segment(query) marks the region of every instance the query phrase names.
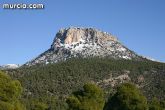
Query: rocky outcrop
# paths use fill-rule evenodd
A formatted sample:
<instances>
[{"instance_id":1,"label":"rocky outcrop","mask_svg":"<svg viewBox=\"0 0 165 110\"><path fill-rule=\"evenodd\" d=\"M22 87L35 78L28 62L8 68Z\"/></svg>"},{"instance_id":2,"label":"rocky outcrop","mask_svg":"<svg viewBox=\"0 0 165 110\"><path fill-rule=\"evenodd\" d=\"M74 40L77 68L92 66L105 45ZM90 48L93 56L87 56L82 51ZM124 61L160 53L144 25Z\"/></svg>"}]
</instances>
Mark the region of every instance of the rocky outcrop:
<instances>
[{"instance_id":1,"label":"rocky outcrop","mask_svg":"<svg viewBox=\"0 0 165 110\"><path fill-rule=\"evenodd\" d=\"M86 58L87 57L96 57L94 56L101 57L106 57L118 59L132 59L139 60L144 59L140 56L139 56L132 51L128 49L118 41L118 39L111 34L92 28L79 28L73 27L75 28L68 28L59 30L56 35L50 48L45 52L40 55L36 58L31 61L28 62L24 65L29 65L29 66L37 64L42 64L55 63L60 61L64 61L71 58L76 57Z\"/></svg>"},{"instance_id":2,"label":"rocky outcrop","mask_svg":"<svg viewBox=\"0 0 165 110\"><path fill-rule=\"evenodd\" d=\"M103 42L110 41L117 41L117 38L113 36L112 35L105 32L102 32L98 30L91 28L70 28L66 29L62 29L57 33L53 43L51 47L53 49L62 46L59 44L63 43L61 44L68 44L70 45L74 43L81 43L83 41L90 43L89 42L101 44L103 44Z\"/></svg>"}]
</instances>

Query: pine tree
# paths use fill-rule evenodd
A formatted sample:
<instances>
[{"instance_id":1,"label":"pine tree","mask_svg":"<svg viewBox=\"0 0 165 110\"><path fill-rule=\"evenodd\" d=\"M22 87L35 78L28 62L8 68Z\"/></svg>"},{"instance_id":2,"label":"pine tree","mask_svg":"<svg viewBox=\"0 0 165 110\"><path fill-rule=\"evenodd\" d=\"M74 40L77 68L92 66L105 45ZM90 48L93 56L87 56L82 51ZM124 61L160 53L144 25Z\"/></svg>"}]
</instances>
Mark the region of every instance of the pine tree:
<instances>
[{"instance_id":1,"label":"pine tree","mask_svg":"<svg viewBox=\"0 0 165 110\"><path fill-rule=\"evenodd\" d=\"M85 84L83 87L83 91L78 91L72 94L74 95L70 97L67 99L67 102L69 106L70 110L103 110L104 104L104 94L101 88L100 88L94 84L92 84L88 83L89 84Z\"/></svg>"},{"instance_id":2,"label":"pine tree","mask_svg":"<svg viewBox=\"0 0 165 110\"><path fill-rule=\"evenodd\" d=\"M124 83L126 84L123 84L117 88L117 92L116 93L109 101L106 107L105 106L105 110L148 110L147 100L142 94L138 88L137 89L135 85L128 83Z\"/></svg>"},{"instance_id":3,"label":"pine tree","mask_svg":"<svg viewBox=\"0 0 165 110\"><path fill-rule=\"evenodd\" d=\"M25 110L25 108L21 103L19 100L20 96L22 92L22 88L20 82L16 80L12 80L9 76L1 71L0 72L0 110Z\"/></svg>"}]
</instances>

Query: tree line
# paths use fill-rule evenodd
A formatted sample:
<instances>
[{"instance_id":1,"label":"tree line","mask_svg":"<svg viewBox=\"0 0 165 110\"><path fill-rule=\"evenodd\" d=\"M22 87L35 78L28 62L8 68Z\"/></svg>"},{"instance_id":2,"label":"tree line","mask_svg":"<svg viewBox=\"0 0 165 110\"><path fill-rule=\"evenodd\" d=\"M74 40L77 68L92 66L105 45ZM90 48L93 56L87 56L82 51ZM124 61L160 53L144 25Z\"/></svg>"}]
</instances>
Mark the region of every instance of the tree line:
<instances>
[{"instance_id":1,"label":"tree line","mask_svg":"<svg viewBox=\"0 0 165 110\"><path fill-rule=\"evenodd\" d=\"M66 105L63 109L68 110L165 110L165 101L159 100L158 99L154 97L151 101L147 101L147 99L138 88L137 86L131 83L126 83L120 84L117 88L115 93L108 96L108 100L106 100L105 92L98 86L96 84L92 83L85 83L82 89L75 91L69 96L67 96L65 101ZM5 73L1 71L0 72L0 110L63 110L59 108L54 107L56 106L50 106L51 104L50 103L57 102L57 101L53 96L51 99L49 103L46 103L42 102L42 100L36 99L30 100L32 101L30 109L26 108L26 104L21 100L21 96L23 88L22 89L21 83L17 80L13 80L10 76Z\"/></svg>"}]
</instances>

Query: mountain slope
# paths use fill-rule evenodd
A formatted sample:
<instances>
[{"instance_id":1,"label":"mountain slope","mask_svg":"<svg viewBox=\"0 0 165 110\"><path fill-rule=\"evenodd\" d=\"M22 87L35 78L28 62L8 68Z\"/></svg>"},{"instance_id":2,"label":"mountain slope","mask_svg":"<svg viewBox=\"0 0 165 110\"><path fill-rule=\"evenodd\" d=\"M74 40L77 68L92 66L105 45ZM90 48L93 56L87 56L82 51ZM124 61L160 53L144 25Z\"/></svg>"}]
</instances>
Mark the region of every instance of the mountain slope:
<instances>
[{"instance_id":1,"label":"mountain slope","mask_svg":"<svg viewBox=\"0 0 165 110\"><path fill-rule=\"evenodd\" d=\"M77 90L81 88L85 83L90 82L94 82L105 90L107 95L110 92L115 91L116 86L121 83L128 82L132 82L136 84L143 92L148 99L150 99L154 97L158 97L160 99L165 99L165 64L156 62L148 61L123 60L125 59L118 60L107 58L101 58L95 57L97 58L90 58L80 59L82 58L71 59L66 61L53 64L43 65L38 65L27 67L27 66L14 70L9 70L8 73L13 77L21 82L24 88L24 92L22 98L28 106L30 102L28 101L31 99L38 99L42 100L47 103L50 99L51 96L56 97L59 101L64 100L68 95Z\"/></svg>"},{"instance_id":2,"label":"mountain slope","mask_svg":"<svg viewBox=\"0 0 165 110\"><path fill-rule=\"evenodd\" d=\"M62 29L57 33L53 42L51 46L47 51L43 53L33 60L26 63L25 65L30 65L28 66L39 64L41 64L56 63L60 61L64 61L71 58L76 57L84 58L91 57L107 57L117 59L128 59L141 60L145 59L143 58L127 48L118 41L117 38L112 35L105 32L100 31L96 29L90 28L68 28L66 29Z\"/></svg>"},{"instance_id":3,"label":"mountain slope","mask_svg":"<svg viewBox=\"0 0 165 110\"><path fill-rule=\"evenodd\" d=\"M106 91L105 94L114 93L117 86L122 83L126 82L130 82L134 83L142 90L145 95L149 100L154 97L158 97L160 99L165 99L165 63L155 62L150 60L144 57L138 55L134 52L130 50L120 43L117 38L107 33L91 28L69 28L67 29L63 29L58 32L51 46L47 51L43 53L33 60L28 62L23 66L17 69L13 70L4 70L10 75L14 78L19 80L22 84L24 88L22 100L26 105L29 110L32 109L30 104L33 104L33 100L39 100L45 103L50 104L52 98L56 98L58 100L53 105L57 104L58 110L63 110L60 108L64 107L66 97L74 91L80 89L84 84L88 82L92 82L100 86Z\"/></svg>"}]
</instances>

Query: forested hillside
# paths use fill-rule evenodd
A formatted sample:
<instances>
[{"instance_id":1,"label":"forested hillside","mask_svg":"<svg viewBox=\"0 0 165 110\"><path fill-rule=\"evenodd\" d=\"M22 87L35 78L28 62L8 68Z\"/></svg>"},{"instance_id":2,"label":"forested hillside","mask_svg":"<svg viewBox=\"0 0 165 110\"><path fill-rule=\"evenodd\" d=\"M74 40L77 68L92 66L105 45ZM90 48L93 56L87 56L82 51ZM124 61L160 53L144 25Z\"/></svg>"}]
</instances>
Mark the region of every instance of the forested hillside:
<instances>
[{"instance_id":1,"label":"forested hillside","mask_svg":"<svg viewBox=\"0 0 165 110\"><path fill-rule=\"evenodd\" d=\"M31 100L36 99L34 100L39 100L45 103L50 103L52 99L56 99L56 106L64 107L66 103L63 103L68 96L74 91L79 90L85 83L90 82L94 83L98 85L105 90L105 96L115 93L116 87L118 84L126 82L132 82L136 84L142 91L145 96L150 100L151 98L156 97L159 99L165 99L165 64L163 63L149 61L147 60L143 61L121 60L116 60L105 58L89 58L87 59L71 59L67 61L54 64L42 65L38 65L30 67L24 67L14 70L8 70L7 72L14 78L19 80L22 84L24 88L23 97L22 96L23 101L28 105L26 106L31 106Z\"/></svg>"}]
</instances>

